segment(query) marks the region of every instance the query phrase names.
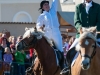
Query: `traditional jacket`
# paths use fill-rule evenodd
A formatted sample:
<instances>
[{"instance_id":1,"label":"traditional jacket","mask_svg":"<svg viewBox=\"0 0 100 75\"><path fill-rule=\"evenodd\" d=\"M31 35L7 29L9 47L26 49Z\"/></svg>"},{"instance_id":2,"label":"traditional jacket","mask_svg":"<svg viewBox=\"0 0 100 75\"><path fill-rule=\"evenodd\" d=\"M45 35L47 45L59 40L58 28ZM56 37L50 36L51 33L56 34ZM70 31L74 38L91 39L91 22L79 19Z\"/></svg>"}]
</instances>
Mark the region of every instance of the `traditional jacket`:
<instances>
[{"instance_id":1,"label":"traditional jacket","mask_svg":"<svg viewBox=\"0 0 100 75\"><path fill-rule=\"evenodd\" d=\"M100 5L94 2L92 2L92 8L91 6L87 14L86 9L86 7L84 3L82 3L76 6L76 9L74 17L74 22L75 26L78 31L76 37L77 39L79 36L79 31L80 27L88 27L97 26L97 31L100 31ZM100 38L100 35L96 36L99 38Z\"/></svg>"}]
</instances>

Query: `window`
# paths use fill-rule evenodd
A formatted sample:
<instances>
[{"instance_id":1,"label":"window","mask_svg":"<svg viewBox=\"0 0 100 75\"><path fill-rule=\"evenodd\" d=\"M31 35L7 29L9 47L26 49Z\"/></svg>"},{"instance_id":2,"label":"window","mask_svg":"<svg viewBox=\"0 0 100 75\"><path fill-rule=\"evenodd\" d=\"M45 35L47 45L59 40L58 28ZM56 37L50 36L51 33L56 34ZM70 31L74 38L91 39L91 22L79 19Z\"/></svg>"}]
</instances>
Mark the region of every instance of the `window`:
<instances>
[{"instance_id":1,"label":"window","mask_svg":"<svg viewBox=\"0 0 100 75\"><path fill-rule=\"evenodd\" d=\"M30 14L24 11L21 11L16 14L15 15L13 19L13 22L32 22L32 18L31 18Z\"/></svg>"},{"instance_id":2,"label":"window","mask_svg":"<svg viewBox=\"0 0 100 75\"><path fill-rule=\"evenodd\" d=\"M74 4L75 2L75 0L62 0L62 3L65 4Z\"/></svg>"}]
</instances>

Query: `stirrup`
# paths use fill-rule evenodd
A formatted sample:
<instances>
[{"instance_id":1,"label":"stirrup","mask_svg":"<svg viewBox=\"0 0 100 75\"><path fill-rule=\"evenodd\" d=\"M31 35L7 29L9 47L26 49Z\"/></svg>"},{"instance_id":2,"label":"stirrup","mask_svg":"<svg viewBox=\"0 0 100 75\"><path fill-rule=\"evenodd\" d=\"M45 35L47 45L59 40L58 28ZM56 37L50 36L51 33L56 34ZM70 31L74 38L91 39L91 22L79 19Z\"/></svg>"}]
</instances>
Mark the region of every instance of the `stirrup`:
<instances>
[{"instance_id":1,"label":"stirrup","mask_svg":"<svg viewBox=\"0 0 100 75\"><path fill-rule=\"evenodd\" d=\"M68 71L68 67L65 67L60 73L61 75L66 73L70 71L69 69Z\"/></svg>"},{"instance_id":2,"label":"stirrup","mask_svg":"<svg viewBox=\"0 0 100 75\"><path fill-rule=\"evenodd\" d=\"M31 71L32 68L30 67L28 67L25 72L27 72Z\"/></svg>"}]
</instances>

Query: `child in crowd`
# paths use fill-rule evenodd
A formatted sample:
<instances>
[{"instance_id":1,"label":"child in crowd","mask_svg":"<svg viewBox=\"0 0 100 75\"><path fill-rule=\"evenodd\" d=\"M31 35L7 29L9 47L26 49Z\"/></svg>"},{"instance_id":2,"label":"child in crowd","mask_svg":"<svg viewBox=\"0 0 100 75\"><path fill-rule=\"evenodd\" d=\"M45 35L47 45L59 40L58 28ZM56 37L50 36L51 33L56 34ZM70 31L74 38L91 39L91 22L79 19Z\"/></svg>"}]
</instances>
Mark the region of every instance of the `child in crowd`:
<instances>
[{"instance_id":1,"label":"child in crowd","mask_svg":"<svg viewBox=\"0 0 100 75\"><path fill-rule=\"evenodd\" d=\"M10 75L10 66L12 62L12 57L13 59L11 52L10 53L10 49L11 48L7 47L5 49L5 55L4 53L3 57L5 64L5 70L4 71L5 75Z\"/></svg>"},{"instance_id":2,"label":"child in crowd","mask_svg":"<svg viewBox=\"0 0 100 75\"><path fill-rule=\"evenodd\" d=\"M9 64L12 63L12 55L10 51L10 48L8 47L5 48L5 53L3 57L4 61L5 62Z\"/></svg>"},{"instance_id":3,"label":"child in crowd","mask_svg":"<svg viewBox=\"0 0 100 75\"><path fill-rule=\"evenodd\" d=\"M16 51L15 55L15 59L18 64L18 75L21 75L19 74L24 75L25 75L25 63L26 55L24 51L25 50L20 50L22 51Z\"/></svg>"}]
</instances>

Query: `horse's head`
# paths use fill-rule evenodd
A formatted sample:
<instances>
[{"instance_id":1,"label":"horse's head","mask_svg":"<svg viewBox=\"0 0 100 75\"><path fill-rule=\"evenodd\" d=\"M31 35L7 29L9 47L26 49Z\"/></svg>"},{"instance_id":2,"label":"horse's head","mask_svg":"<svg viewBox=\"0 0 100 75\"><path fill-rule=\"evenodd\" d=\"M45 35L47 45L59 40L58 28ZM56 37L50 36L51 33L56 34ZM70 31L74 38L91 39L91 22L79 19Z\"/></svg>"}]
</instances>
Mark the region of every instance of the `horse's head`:
<instances>
[{"instance_id":1,"label":"horse's head","mask_svg":"<svg viewBox=\"0 0 100 75\"><path fill-rule=\"evenodd\" d=\"M27 49L35 47L33 46L38 42L36 41L42 38L42 33L37 32L36 28L27 28L25 29L26 31L23 36L23 38L20 42L19 41L16 45L17 50L20 50Z\"/></svg>"},{"instance_id":2,"label":"horse's head","mask_svg":"<svg viewBox=\"0 0 100 75\"><path fill-rule=\"evenodd\" d=\"M85 70L89 69L91 61L91 60L95 54L96 50L96 27L92 27L90 28L82 28L82 32L83 31L79 38L79 42L77 46L76 45L76 50L78 50L79 51L82 58L81 65L82 69Z\"/></svg>"}]
</instances>

